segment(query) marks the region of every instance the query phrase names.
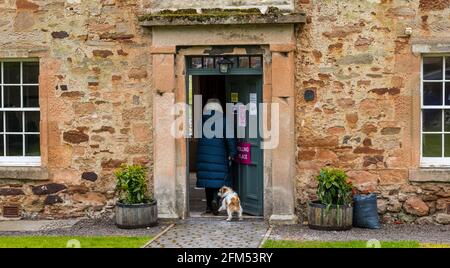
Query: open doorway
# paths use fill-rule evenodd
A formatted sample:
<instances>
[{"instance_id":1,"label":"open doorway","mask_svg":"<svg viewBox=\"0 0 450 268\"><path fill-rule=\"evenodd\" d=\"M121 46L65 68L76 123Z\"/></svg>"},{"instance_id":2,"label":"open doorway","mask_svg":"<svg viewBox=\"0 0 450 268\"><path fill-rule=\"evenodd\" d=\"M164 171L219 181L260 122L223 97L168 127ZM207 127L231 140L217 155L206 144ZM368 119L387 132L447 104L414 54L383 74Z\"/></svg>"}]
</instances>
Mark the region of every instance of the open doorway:
<instances>
[{"instance_id":1,"label":"open doorway","mask_svg":"<svg viewBox=\"0 0 450 268\"><path fill-rule=\"evenodd\" d=\"M217 98L220 100L222 107L225 107L226 103L225 76L221 75L199 75L195 76L191 76L190 80L191 92L190 96L198 95L202 95L202 104L197 107L204 107L208 99L213 98ZM188 142L189 150L189 198L190 212L191 216L197 216L204 215L206 208L206 197L204 188L199 188L196 186L197 178L197 171L196 167L197 157L197 149L198 139L195 139L192 135ZM192 113L195 113L195 99L191 97L191 101Z\"/></svg>"},{"instance_id":2,"label":"open doorway","mask_svg":"<svg viewBox=\"0 0 450 268\"><path fill-rule=\"evenodd\" d=\"M235 138L237 146L245 145L249 150L249 159L248 163L233 162L230 171L231 181L233 189L239 194L244 212L246 215L263 216L263 196L264 188L263 183L264 179L263 166L263 152L260 144L261 140L259 136L254 138L250 136L249 126L250 122L256 122L257 126L260 122L257 118L262 111L259 105L262 101L262 75L247 75L243 74L235 75L189 75L188 98L189 106L192 107L190 114L191 120L194 113L199 112L194 110L196 106L194 102L199 100L192 96L198 95L202 95L202 105L197 105L197 107L204 107L209 98L219 98L225 113L226 103L238 103L247 104L252 102L256 105L256 109L252 113L249 111L245 112L245 119L238 120L236 111L234 114L234 124L235 132L241 130L244 136ZM192 134L188 140L188 164L189 206L190 216L210 216L213 214L206 214L206 198L205 189L196 187L197 178L196 174L197 150L198 140Z\"/></svg>"}]
</instances>

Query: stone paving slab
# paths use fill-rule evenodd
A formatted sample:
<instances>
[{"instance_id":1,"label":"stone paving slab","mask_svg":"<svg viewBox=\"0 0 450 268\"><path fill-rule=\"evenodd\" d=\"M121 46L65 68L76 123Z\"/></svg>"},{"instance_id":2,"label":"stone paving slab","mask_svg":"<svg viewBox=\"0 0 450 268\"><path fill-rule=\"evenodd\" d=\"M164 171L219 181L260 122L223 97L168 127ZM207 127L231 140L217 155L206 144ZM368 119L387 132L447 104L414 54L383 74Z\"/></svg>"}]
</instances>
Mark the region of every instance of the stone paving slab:
<instances>
[{"instance_id":1,"label":"stone paving slab","mask_svg":"<svg viewBox=\"0 0 450 268\"><path fill-rule=\"evenodd\" d=\"M262 220L250 219L246 219L242 221L238 221L228 222L221 218L190 218L190 219L179 221L166 233L147 246L151 248L257 248L263 239L269 226Z\"/></svg>"},{"instance_id":2,"label":"stone paving slab","mask_svg":"<svg viewBox=\"0 0 450 268\"><path fill-rule=\"evenodd\" d=\"M2 221L0 221L0 232L33 232L51 230L63 228L69 228L79 221L79 219L71 219L69 220L41 220L37 221L27 220Z\"/></svg>"}]
</instances>

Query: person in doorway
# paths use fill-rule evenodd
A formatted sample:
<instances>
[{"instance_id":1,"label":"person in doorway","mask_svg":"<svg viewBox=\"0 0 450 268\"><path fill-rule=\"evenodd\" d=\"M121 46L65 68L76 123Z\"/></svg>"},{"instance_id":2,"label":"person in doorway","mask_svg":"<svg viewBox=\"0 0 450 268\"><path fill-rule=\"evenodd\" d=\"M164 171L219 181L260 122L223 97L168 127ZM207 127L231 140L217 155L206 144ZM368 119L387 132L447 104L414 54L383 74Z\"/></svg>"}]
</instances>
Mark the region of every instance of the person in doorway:
<instances>
[{"instance_id":1,"label":"person in doorway","mask_svg":"<svg viewBox=\"0 0 450 268\"><path fill-rule=\"evenodd\" d=\"M206 199L207 203L206 213L218 214L218 209L219 199L218 192L221 187L231 185L231 179L229 175L230 163L236 156L237 154L236 144L234 138L226 138L226 121L222 106L219 100L215 98L210 98L207 102L203 110L203 123L215 115L222 117L223 127L223 133L222 137L211 136L205 137L205 132L198 141L196 166L197 170L197 187L205 188ZM212 125L210 129L215 130L216 125Z\"/></svg>"}]
</instances>

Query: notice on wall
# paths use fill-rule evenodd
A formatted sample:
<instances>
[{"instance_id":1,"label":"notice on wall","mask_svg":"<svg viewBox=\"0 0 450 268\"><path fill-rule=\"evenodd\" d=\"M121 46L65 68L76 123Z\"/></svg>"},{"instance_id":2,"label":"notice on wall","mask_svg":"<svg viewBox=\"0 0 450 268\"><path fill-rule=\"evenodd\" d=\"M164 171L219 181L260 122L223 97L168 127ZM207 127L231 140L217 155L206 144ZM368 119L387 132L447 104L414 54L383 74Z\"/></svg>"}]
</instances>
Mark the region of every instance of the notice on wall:
<instances>
[{"instance_id":1,"label":"notice on wall","mask_svg":"<svg viewBox=\"0 0 450 268\"><path fill-rule=\"evenodd\" d=\"M250 93L250 97L249 110L249 115L253 116L257 115L257 94L255 93Z\"/></svg>"},{"instance_id":2,"label":"notice on wall","mask_svg":"<svg viewBox=\"0 0 450 268\"><path fill-rule=\"evenodd\" d=\"M247 124L246 119L246 110L247 112L246 106L241 104L242 105L237 105L239 106L238 111L238 126L241 127L246 127Z\"/></svg>"},{"instance_id":3,"label":"notice on wall","mask_svg":"<svg viewBox=\"0 0 450 268\"><path fill-rule=\"evenodd\" d=\"M232 92L231 95L231 101L232 103L236 103L239 102L239 94L236 92Z\"/></svg>"},{"instance_id":4,"label":"notice on wall","mask_svg":"<svg viewBox=\"0 0 450 268\"><path fill-rule=\"evenodd\" d=\"M237 147L238 154L237 159L237 161L241 164L246 165L250 165L251 163L251 144L246 142L238 142Z\"/></svg>"}]
</instances>

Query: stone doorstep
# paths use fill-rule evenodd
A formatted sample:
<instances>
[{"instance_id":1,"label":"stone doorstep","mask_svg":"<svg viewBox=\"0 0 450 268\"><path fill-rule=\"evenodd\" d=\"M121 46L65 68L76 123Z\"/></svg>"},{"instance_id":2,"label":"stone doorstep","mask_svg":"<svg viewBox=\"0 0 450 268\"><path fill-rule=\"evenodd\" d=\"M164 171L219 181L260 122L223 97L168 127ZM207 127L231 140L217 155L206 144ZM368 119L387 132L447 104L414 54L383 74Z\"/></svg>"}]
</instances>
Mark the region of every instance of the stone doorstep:
<instances>
[{"instance_id":1,"label":"stone doorstep","mask_svg":"<svg viewBox=\"0 0 450 268\"><path fill-rule=\"evenodd\" d=\"M218 215L216 216L212 214L204 214L204 212L191 212L190 214L190 218L202 218L209 219L207 218L216 219L226 219L227 217L227 215ZM243 219L264 219L264 217L260 216L243 215ZM232 219L236 219L236 215L235 217Z\"/></svg>"}]
</instances>

